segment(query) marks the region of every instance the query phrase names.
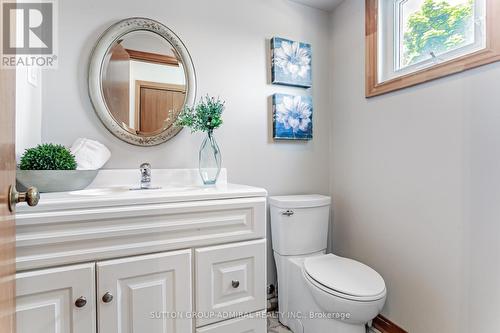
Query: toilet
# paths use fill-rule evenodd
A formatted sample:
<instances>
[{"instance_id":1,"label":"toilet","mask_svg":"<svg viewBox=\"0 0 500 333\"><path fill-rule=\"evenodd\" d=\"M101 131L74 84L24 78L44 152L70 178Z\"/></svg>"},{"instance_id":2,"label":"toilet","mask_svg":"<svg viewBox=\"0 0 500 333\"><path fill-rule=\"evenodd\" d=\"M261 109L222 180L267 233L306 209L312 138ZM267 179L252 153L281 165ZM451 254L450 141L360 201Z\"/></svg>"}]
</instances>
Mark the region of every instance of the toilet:
<instances>
[{"instance_id":1,"label":"toilet","mask_svg":"<svg viewBox=\"0 0 500 333\"><path fill-rule=\"evenodd\" d=\"M278 277L279 319L282 324L288 327L295 333L365 333L367 323L379 314L385 303L387 291L384 280L376 271L364 264L354 260L326 253L331 199L327 196L315 195L270 197L272 243Z\"/></svg>"}]
</instances>

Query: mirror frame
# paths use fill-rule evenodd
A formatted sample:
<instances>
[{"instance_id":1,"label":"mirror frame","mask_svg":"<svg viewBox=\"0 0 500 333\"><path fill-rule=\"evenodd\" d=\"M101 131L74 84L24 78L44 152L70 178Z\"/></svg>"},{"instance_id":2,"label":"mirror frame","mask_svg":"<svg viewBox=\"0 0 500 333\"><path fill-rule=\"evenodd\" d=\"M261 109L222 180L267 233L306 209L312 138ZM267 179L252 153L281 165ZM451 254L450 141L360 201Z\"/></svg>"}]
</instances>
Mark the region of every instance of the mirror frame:
<instances>
[{"instance_id":1,"label":"mirror frame","mask_svg":"<svg viewBox=\"0 0 500 333\"><path fill-rule=\"evenodd\" d=\"M91 54L88 75L88 85L90 98L96 113L103 124L114 136L128 143L139 146L153 146L161 144L172 138L182 130L182 127L178 127L172 126L155 135L147 136L135 135L120 126L113 116L108 108L104 97L102 85L102 73L105 60L109 50L116 41L122 38L126 34L137 31L149 31L155 33L170 43L177 54L181 58L185 73L186 79L186 96L184 106L190 106L194 105L196 94L196 73L192 59L186 47L180 38L171 30L164 25L152 19L137 17L122 20L114 24L105 31L100 37Z\"/></svg>"}]
</instances>

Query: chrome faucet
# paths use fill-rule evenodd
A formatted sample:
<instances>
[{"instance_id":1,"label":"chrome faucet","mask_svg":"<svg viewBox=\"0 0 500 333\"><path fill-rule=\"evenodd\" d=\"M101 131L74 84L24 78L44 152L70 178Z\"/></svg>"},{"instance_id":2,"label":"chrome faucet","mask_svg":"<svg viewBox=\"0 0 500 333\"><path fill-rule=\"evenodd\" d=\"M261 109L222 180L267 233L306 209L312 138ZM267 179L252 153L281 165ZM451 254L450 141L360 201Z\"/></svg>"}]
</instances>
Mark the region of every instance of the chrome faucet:
<instances>
[{"instance_id":1,"label":"chrome faucet","mask_svg":"<svg viewBox=\"0 0 500 333\"><path fill-rule=\"evenodd\" d=\"M148 163L144 163L140 165L141 179L141 183L140 188L143 189L150 189L151 187L151 165Z\"/></svg>"}]
</instances>

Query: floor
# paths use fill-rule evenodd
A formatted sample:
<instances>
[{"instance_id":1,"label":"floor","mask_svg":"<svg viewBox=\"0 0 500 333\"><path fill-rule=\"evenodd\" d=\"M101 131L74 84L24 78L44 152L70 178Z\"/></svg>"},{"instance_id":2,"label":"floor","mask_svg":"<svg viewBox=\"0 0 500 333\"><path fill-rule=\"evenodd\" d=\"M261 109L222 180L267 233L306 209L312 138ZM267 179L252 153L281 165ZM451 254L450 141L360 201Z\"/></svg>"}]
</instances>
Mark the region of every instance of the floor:
<instances>
[{"instance_id":1,"label":"floor","mask_svg":"<svg viewBox=\"0 0 500 333\"><path fill-rule=\"evenodd\" d=\"M278 320L276 315L270 314L269 313L268 320L268 333L291 333L293 332L280 324Z\"/></svg>"},{"instance_id":2,"label":"floor","mask_svg":"<svg viewBox=\"0 0 500 333\"><path fill-rule=\"evenodd\" d=\"M294 333L288 329L284 326L280 324L278 320L276 315L272 314L268 314L268 333ZM369 328L371 329L367 329L367 333L380 333L379 331Z\"/></svg>"}]
</instances>

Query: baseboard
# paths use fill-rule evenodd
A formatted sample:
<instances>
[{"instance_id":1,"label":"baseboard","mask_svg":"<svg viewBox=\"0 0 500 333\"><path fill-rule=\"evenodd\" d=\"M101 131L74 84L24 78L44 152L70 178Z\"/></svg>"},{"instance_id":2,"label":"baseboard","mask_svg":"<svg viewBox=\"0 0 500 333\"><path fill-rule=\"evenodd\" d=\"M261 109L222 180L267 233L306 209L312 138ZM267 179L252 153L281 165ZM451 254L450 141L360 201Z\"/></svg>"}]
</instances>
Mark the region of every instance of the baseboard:
<instances>
[{"instance_id":1,"label":"baseboard","mask_svg":"<svg viewBox=\"0 0 500 333\"><path fill-rule=\"evenodd\" d=\"M409 333L385 317L381 315L378 315L373 321L372 326L378 331L382 333Z\"/></svg>"}]
</instances>

